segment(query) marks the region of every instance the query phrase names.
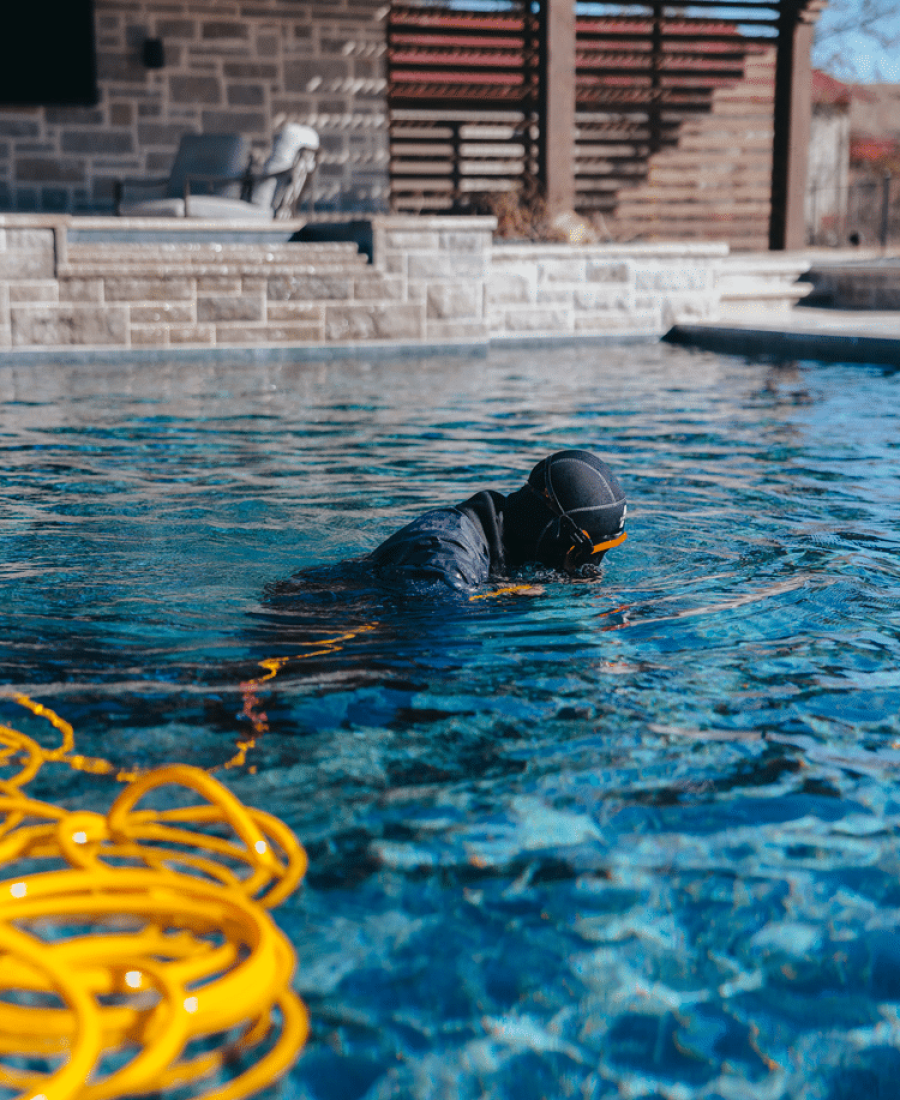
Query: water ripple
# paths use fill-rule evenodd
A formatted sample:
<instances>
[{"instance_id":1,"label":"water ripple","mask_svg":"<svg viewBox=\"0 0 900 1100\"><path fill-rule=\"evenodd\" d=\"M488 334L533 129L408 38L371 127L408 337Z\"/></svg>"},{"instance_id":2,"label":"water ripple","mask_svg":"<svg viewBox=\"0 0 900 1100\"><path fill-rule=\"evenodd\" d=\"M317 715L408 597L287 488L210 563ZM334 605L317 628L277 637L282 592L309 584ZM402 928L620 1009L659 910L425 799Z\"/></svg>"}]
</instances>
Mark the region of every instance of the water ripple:
<instances>
[{"instance_id":1,"label":"water ripple","mask_svg":"<svg viewBox=\"0 0 900 1100\"><path fill-rule=\"evenodd\" d=\"M0 378L5 614L0 656L6 685L48 702L76 726L80 750L130 768L176 758L219 770L248 728L242 685L253 681L269 728L229 780L241 798L282 815L311 851L309 882L280 915L301 959L296 983L313 1010L314 1037L285 1089L301 1099L623 1096L685 1100L893 1095L900 1065L900 871L895 842L900 829L900 505L896 426L900 377L858 365L760 364L662 346L494 353L486 358L295 364L12 368ZM485 487L510 490L547 451L572 446L599 450L620 474L629 496L629 539L592 582L527 571L528 592L434 603L333 584L327 571L288 599L274 582L309 568L358 557L421 510ZM33 794L106 806L110 781L47 766ZM0 718L41 736L40 723L0 699ZM278 658L278 675L262 682L263 659Z\"/></svg>"}]
</instances>

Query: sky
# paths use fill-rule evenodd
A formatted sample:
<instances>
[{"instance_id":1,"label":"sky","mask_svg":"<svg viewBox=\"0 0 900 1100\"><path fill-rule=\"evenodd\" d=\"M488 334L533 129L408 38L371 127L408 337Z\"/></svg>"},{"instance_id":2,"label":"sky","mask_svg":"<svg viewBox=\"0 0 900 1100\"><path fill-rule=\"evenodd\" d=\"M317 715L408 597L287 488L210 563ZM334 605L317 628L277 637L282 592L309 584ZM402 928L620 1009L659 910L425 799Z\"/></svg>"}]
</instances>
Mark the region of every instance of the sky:
<instances>
[{"instance_id":1,"label":"sky","mask_svg":"<svg viewBox=\"0 0 900 1100\"><path fill-rule=\"evenodd\" d=\"M900 83L900 0L831 0L819 18L812 64L845 81L862 83L883 82ZM884 48L874 36L847 30L836 39L832 30L842 24L850 24L859 14L862 6L878 7L887 13L878 23L882 36L892 40L894 45ZM605 14L629 9L628 0L599 0L595 4L582 0L579 9L592 14ZM448 0L462 7L489 10L505 7L504 0ZM731 16L739 13L734 9L729 9L725 3L721 13ZM632 0L640 5L642 0ZM702 14L709 15L709 8Z\"/></svg>"},{"instance_id":2,"label":"sky","mask_svg":"<svg viewBox=\"0 0 900 1100\"><path fill-rule=\"evenodd\" d=\"M843 80L854 80L860 83L885 82L900 83L900 4L895 0L885 0L884 7L888 13L879 23L882 34L893 39L893 46L884 49L875 37L857 32L845 32L840 36L838 57L834 58L837 41L829 37L829 31L858 9L859 0L834 0L820 16L813 53L813 66L822 68Z\"/></svg>"}]
</instances>

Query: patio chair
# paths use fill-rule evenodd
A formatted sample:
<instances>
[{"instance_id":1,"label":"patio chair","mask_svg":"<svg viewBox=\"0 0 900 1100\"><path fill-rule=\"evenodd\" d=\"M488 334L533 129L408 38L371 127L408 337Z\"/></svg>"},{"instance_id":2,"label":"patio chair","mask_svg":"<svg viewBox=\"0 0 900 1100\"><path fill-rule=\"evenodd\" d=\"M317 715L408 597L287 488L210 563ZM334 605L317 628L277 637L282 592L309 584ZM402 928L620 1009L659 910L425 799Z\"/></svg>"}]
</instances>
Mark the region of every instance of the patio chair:
<instances>
[{"instance_id":1,"label":"patio chair","mask_svg":"<svg viewBox=\"0 0 900 1100\"><path fill-rule=\"evenodd\" d=\"M116 182L116 210L119 215L129 217L181 217L240 220L268 220L292 216L301 195L315 172L319 145L318 135L312 128L288 123L276 135L269 155L258 174L252 170L246 140L238 134L183 135L169 178L152 180L121 180Z\"/></svg>"}]
</instances>

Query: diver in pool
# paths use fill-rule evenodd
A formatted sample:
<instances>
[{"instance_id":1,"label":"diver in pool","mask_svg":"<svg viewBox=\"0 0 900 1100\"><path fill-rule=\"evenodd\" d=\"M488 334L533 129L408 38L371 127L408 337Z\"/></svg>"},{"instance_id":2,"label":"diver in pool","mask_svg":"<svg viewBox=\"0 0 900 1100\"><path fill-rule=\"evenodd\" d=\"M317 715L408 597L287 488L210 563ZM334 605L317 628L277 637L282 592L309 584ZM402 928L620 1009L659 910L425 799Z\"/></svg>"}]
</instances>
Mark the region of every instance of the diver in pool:
<instances>
[{"instance_id":1,"label":"diver in pool","mask_svg":"<svg viewBox=\"0 0 900 1100\"><path fill-rule=\"evenodd\" d=\"M391 581L440 582L457 589L478 586L493 576L503 576L529 562L572 573L588 563L598 564L606 552L625 541L626 500L620 484L605 463L587 450L566 450L553 454L536 464L523 487L507 496L485 489L458 505L430 510L394 534L363 560L374 566L380 576Z\"/></svg>"}]
</instances>

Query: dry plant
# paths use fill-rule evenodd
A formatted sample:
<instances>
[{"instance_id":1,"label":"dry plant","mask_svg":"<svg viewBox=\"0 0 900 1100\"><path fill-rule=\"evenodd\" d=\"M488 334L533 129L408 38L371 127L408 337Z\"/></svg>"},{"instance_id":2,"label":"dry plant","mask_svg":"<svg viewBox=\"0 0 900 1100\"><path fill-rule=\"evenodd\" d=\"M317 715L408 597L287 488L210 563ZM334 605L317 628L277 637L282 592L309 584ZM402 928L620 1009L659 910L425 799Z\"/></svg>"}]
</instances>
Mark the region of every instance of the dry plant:
<instances>
[{"instance_id":1,"label":"dry plant","mask_svg":"<svg viewBox=\"0 0 900 1100\"><path fill-rule=\"evenodd\" d=\"M495 236L500 239L581 244L613 239L601 215L582 217L573 211L551 214L543 195L523 191L483 192L471 195L471 212L495 216L498 224Z\"/></svg>"}]
</instances>

